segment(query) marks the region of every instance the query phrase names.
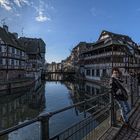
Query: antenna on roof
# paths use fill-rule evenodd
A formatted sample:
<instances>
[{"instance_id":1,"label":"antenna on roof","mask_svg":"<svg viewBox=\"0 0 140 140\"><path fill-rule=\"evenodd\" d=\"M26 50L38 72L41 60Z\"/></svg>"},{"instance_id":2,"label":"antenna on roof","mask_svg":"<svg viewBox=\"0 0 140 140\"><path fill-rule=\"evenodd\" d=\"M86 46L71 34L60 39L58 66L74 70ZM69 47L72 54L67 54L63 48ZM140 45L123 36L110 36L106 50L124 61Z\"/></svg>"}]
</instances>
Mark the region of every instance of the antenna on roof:
<instances>
[{"instance_id":1,"label":"antenna on roof","mask_svg":"<svg viewBox=\"0 0 140 140\"><path fill-rule=\"evenodd\" d=\"M21 30L22 34L22 38L23 37L24 27L22 27L22 32Z\"/></svg>"},{"instance_id":2,"label":"antenna on roof","mask_svg":"<svg viewBox=\"0 0 140 140\"><path fill-rule=\"evenodd\" d=\"M7 18L6 16L5 18L1 19L1 24L4 25L7 23L5 22Z\"/></svg>"}]
</instances>

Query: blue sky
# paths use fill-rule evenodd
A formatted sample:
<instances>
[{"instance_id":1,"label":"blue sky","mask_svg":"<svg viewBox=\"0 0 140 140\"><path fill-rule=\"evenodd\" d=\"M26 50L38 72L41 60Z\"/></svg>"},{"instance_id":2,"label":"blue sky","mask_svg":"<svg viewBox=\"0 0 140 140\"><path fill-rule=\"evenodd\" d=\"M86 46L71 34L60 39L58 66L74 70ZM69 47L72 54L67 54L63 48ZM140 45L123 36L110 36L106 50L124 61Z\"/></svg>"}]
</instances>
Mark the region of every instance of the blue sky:
<instances>
[{"instance_id":1,"label":"blue sky","mask_svg":"<svg viewBox=\"0 0 140 140\"><path fill-rule=\"evenodd\" d=\"M0 20L5 18L5 22L9 27L10 32L18 32L21 37L23 29L23 36L41 38L45 41L47 50L46 55L46 59L48 63L54 61L59 62L64 59L70 54L70 50L77 44L81 41L92 42L97 40L101 31L105 29L116 33L125 34L130 36L135 42L140 43L140 1L138 0L77 0L0 0Z\"/></svg>"}]
</instances>

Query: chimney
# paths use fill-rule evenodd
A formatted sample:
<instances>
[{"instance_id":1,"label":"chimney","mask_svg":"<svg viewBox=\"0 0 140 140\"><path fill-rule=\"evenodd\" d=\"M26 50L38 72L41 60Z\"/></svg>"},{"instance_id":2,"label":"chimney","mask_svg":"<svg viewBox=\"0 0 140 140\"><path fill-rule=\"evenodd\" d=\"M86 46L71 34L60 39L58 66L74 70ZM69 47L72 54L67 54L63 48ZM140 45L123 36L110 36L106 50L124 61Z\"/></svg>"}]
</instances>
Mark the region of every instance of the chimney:
<instances>
[{"instance_id":1,"label":"chimney","mask_svg":"<svg viewBox=\"0 0 140 140\"><path fill-rule=\"evenodd\" d=\"M3 30L4 28L7 33L8 31L8 26L7 25L3 25Z\"/></svg>"},{"instance_id":2,"label":"chimney","mask_svg":"<svg viewBox=\"0 0 140 140\"><path fill-rule=\"evenodd\" d=\"M14 36L17 40L18 38L18 33L13 33Z\"/></svg>"}]
</instances>

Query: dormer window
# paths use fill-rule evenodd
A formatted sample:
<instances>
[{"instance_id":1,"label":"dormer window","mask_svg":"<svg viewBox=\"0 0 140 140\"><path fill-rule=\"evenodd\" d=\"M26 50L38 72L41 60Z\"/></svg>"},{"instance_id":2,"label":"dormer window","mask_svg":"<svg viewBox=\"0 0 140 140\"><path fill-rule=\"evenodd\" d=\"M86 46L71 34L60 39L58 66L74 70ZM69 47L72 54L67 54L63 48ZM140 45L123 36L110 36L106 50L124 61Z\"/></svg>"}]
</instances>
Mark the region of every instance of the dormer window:
<instances>
[{"instance_id":1,"label":"dormer window","mask_svg":"<svg viewBox=\"0 0 140 140\"><path fill-rule=\"evenodd\" d=\"M100 39L101 40L109 37L109 35L107 33L106 35L102 35Z\"/></svg>"},{"instance_id":2,"label":"dormer window","mask_svg":"<svg viewBox=\"0 0 140 140\"><path fill-rule=\"evenodd\" d=\"M110 37L108 38L104 41L104 44L109 43L107 42L111 41L111 38Z\"/></svg>"},{"instance_id":3,"label":"dormer window","mask_svg":"<svg viewBox=\"0 0 140 140\"><path fill-rule=\"evenodd\" d=\"M133 45L133 43L129 41L126 42L130 45Z\"/></svg>"},{"instance_id":4,"label":"dormer window","mask_svg":"<svg viewBox=\"0 0 140 140\"><path fill-rule=\"evenodd\" d=\"M123 41L122 40L118 40L119 43L122 44L123 44Z\"/></svg>"}]
</instances>

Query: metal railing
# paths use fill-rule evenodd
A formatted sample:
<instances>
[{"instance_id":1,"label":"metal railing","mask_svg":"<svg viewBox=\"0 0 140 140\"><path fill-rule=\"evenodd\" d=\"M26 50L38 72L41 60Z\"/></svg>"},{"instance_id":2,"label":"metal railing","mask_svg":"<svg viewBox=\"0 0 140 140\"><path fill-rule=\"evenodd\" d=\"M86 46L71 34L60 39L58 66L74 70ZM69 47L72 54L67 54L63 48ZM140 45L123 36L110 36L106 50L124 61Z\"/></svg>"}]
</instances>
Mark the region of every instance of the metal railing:
<instances>
[{"instance_id":1,"label":"metal railing","mask_svg":"<svg viewBox=\"0 0 140 140\"><path fill-rule=\"evenodd\" d=\"M94 136L94 132L99 124L108 118L110 118L110 127L115 125L116 123L116 107L114 98L112 94L111 95L111 90L110 90L106 92L105 93L96 95L93 97L77 103L73 105L63 108L53 112L49 112L41 115L31 120L27 121L23 123L7 129L5 130L0 131L0 137L11 133L12 132L30 125L36 122L40 122L40 133L41 131L40 139L43 140L70 140L68 139L75 140L82 140L80 139L87 140L92 139ZM73 125L61 132L57 134L54 135L56 136L50 136L49 129L49 119L56 115L72 109L78 110L79 108L81 109L82 107L82 111L79 113L80 112L76 111L76 114L79 115L83 114L84 118L77 123Z\"/></svg>"},{"instance_id":2,"label":"metal railing","mask_svg":"<svg viewBox=\"0 0 140 140\"><path fill-rule=\"evenodd\" d=\"M105 118L110 116L109 115L109 113L107 113L110 109L110 106L108 105L98 111L89 116L85 119L81 121L80 122L73 125L69 128L58 134L51 138L49 139L52 140L62 140L67 139L67 140L69 139L76 140L80 139L78 140L85 138L83 139L87 139L87 137L92 137L93 133L92 131L94 130L97 125L96 122L97 120L100 116L105 114L106 112L108 115L104 116L104 119L107 119Z\"/></svg>"},{"instance_id":3,"label":"metal railing","mask_svg":"<svg viewBox=\"0 0 140 140\"><path fill-rule=\"evenodd\" d=\"M109 100L109 96L110 96L108 92L106 92L106 93L98 95L90 99L88 99L78 103L64 108L56 111L47 113L37 117L33 119L23 123L7 129L5 130L0 131L0 136L6 135L12 132L24 127L32 124L36 122L40 122L41 126L40 128L41 130L41 138L42 140L55 139L59 139L67 133L68 133L67 139L71 137L72 139L73 135L77 134L77 135L81 133L81 131L83 128L86 129L86 125L87 126L95 121L95 115L96 115L102 111L106 109L109 109L110 111L110 100L109 102L105 100L104 102L103 99L104 98L105 98ZM77 109L80 107L82 107L83 111L82 112L84 115L85 119L84 119L78 123L73 126L72 126L63 132L62 132L51 138L49 135L49 122L50 118L57 114L61 113L68 110L73 109L73 108ZM89 107L89 103L93 105ZM89 111L91 115L90 116L86 115L89 114ZM70 133L69 134L69 129L72 132ZM86 133L83 135L86 136ZM75 129L75 131L72 130ZM88 129L87 133L89 131ZM74 128L76 127L77 129Z\"/></svg>"}]
</instances>

